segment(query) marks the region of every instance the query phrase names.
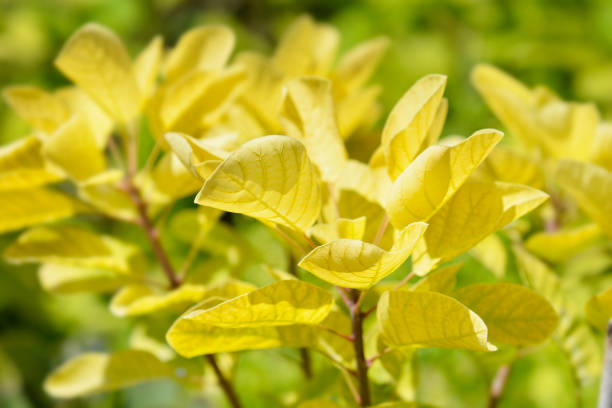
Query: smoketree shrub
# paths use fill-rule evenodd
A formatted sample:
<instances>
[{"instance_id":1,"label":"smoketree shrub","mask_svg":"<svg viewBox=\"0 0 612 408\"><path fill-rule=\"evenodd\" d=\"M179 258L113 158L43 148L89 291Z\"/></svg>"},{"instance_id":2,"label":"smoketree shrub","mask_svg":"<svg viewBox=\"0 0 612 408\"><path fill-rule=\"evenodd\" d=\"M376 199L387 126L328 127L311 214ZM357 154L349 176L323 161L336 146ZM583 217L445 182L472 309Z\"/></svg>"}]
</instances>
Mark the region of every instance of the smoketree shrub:
<instances>
[{"instance_id":1,"label":"smoketree shrub","mask_svg":"<svg viewBox=\"0 0 612 408\"><path fill-rule=\"evenodd\" d=\"M97 24L85 24L66 42L54 64L74 85L49 92L29 85L5 88L4 99L32 127L32 133L0 150L0 232L20 232L2 255L11 263L38 263L40 286L58 296L80 292L110 293L108 309L133 327L127 346L75 355L55 369L43 385L53 398L76 398L167 377L198 394L220 389L229 407L249 406L248 397L233 385L244 350L276 349L299 360L305 385L277 405L302 407L418 407L418 366L412 363L421 348L465 349L486 368L485 380L492 383L489 406L497 406L513 363L552 339L566 352L578 383L590 382L601 372L601 349L591 327L603 328L612 313L612 293L603 291L587 301L585 312L568 307L565 277L600 277L603 262L576 272L582 259L597 254L604 260L612 228L612 126L600 122L594 105L565 102L544 88L529 89L492 66L477 66L473 73L473 84L518 144L502 143L502 131L477 128L470 137L441 137L448 108L444 93L447 77L433 74L420 79L400 98L387 117L380 120L379 87L369 81L389 42L379 37L358 45L335 60L340 39L336 28L302 17L291 25L270 57L247 51L233 55L234 35L228 27L211 25L188 30L170 50L158 36L133 59L113 32ZM474 259L490 273L490 280L457 285L457 281L474 266ZM508 273L511 262L517 263L519 275Z\"/></svg>"}]
</instances>

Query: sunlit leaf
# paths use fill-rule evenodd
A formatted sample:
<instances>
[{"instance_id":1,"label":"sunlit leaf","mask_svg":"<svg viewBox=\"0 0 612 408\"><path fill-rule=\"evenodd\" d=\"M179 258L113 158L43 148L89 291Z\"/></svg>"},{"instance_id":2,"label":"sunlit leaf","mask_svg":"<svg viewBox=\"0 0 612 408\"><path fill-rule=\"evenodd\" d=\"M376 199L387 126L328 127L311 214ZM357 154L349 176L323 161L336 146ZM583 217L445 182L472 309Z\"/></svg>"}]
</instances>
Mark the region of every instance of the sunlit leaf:
<instances>
[{"instance_id":1,"label":"sunlit leaf","mask_svg":"<svg viewBox=\"0 0 612 408\"><path fill-rule=\"evenodd\" d=\"M167 341L179 354L188 357L204 354L252 349L258 349L285 346L302 346L314 343L314 332L305 333L303 329L322 322L329 313L334 302L333 297L326 291L313 285L296 280L283 280L230 300L208 309L196 308L182 316L176 321L167 334Z\"/></svg>"},{"instance_id":2,"label":"sunlit leaf","mask_svg":"<svg viewBox=\"0 0 612 408\"><path fill-rule=\"evenodd\" d=\"M110 310L117 316L133 316L154 313L158 314L161 313L176 312L181 313L193 305L202 300L207 290L203 285L184 284L170 292L156 291L149 287L144 285L131 285L125 287L115 294L110 305Z\"/></svg>"},{"instance_id":3,"label":"sunlit leaf","mask_svg":"<svg viewBox=\"0 0 612 408\"><path fill-rule=\"evenodd\" d=\"M434 292L386 291L380 298L377 309L378 320L381 327L384 340L389 346L398 347L413 345L428 347L459 348L480 351L494 350L496 348L487 342L487 327L480 317L456 300L448 296Z\"/></svg>"},{"instance_id":4,"label":"sunlit leaf","mask_svg":"<svg viewBox=\"0 0 612 408\"><path fill-rule=\"evenodd\" d=\"M103 151L98 147L95 135L91 131L89 126L85 118L79 115L75 115L54 132L45 142L42 151L45 157L51 160L71 177L77 180L84 180L104 170L106 166L106 161Z\"/></svg>"},{"instance_id":5,"label":"sunlit leaf","mask_svg":"<svg viewBox=\"0 0 612 408\"><path fill-rule=\"evenodd\" d=\"M225 161L210 176L195 199L196 203L227 211L236 212L283 225L295 230L304 231L311 226L318 216L321 201L319 181L315 169L308 158L305 147L294 138L281 136L267 136L250 141L231 153Z\"/></svg>"},{"instance_id":6,"label":"sunlit leaf","mask_svg":"<svg viewBox=\"0 0 612 408\"><path fill-rule=\"evenodd\" d=\"M544 184L544 176L536 158L520 151L509 148L498 146L491 151L483 164L482 169L492 180L509 182L528 185L535 188L542 188Z\"/></svg>"},{"instance_id":7,"label":"sunlit leaf","mask_svg":"<svg viewBox=\"0 0 612 408\"><path fill-rule=\"evenodd\" d=\"M41 286L47 291L57 293L98 292L109 292L134 281L138 280L139 276L133 276L120 273L107 269L82 267L76 266L60 265L45 263L39 268L38 275Z\"/></svg>"},{"instance_id":8,"label":"sunlit leaf","mask_svg":"<svg viewBox=\"0 0 612 408\"><path fill-rule=\"evenodd\" d=\"M2 94L8 105L34 129L49 133L55 131L70 115L68 107L52 95L36 87L27 85L19 85L5 88Z\"/></svg>"},{"instance_id":9,"label":"sunlit leaf","mask_svg":"<svg viewBox=\"0 0 612 408\"><path fill-rule=\"evenodd\" d=\"M33 228L21 234L15 243L11 244L4 252L4 257L8 260L15 263L32 262L51 263L56 265L77 266L92 268L100 268L109 269L124 273L130 273L133 267L131 258L136 255L137 249L129 244L124 243L112 237L99 234L84 228L69 226L50 226Z\"/></svg>"},{"instance_id":10,"label":"sunlit leaf","mask_svg":"<svg viewBox=\"0 0 612 408\"><path fill-rule=\"evenodd\" d=\"M173 376L172 368L159 360L149 352L133 350L122 350L111 354L98 352L94 353L84 353L68 361L55 370L45 381L44 386L45 391L55 398L73 398L128 387L143 382Z\"/></svg>"},{"instance_id":11,"label":"sunlit leaf","mask_svg":"<svg viewBox=\"0 0 612 408\"><path fill-rule=\"evenodd\" d=\"M41 149L42 145L38 138L31 136L24 138L7 145L0 147L0 191L17 190L36 187L61 180L62 178L58 171L51 168L45 161L41 153Z\"/></svg>"},{"instance_id":12,"label":"sunlit leaf","mask_svg":"<svg viewBox=\"0 0 612 408\"><path fill-rule=\"evenodd\" d=\"M437 292L445 294L449 294L454 288L456 284L456 276L463 265L463 263L458 263L441 268L429 274L414 286L412 290L421 291Z\"/></svg>"},{"instance_id":13,"label":"sunlit leaf","mask_svg":"<svg viewBox=\"0 0 612 408\"><path fill-rule=\"evenodd\" d=\"M291 26L287 29L280 40L273 57L274 64L280 71L289 76L310 75L324 75L328 72L335 57L339 41L339 34L337 29L327 24L319 24L315 22L308 16L302 16L294 21Z\"/></svg>"},{"instance_id":14,"label":"sunlit leaf","mask_svg":"<svg viewBox=\"0 0 612 408\"><path fill-rule=\"evenodd\" d=\"M585 305L585 312L587 321L594 326L603 332L607 331L608 324L612 316L612 289L608 289L592 297L591 297Z\"/></svg>"},{"instance_id":15,"label":"sunlit leaf","mask_svg":"<svg viewBox=\"0 0 612 408\"><path fill-rule=\"evenodd\" d=\"M155 36L145 48L143 49L134 62L134 72L141 94L145 97L151 95L155 87L156 81L158 76L163 54L163 38L160 36Z\"/></svg>"},{"instance_id":16,"label":"sunlit leaf","mask_svg":"<svg viewBox=\"0 0 612 408\"><path fill-rule=\"evenodd\" d=\"M432 146L421 153L403 172L395 181L392 186L387 205L390 219L394 226L400 229L411 222L428 220L449 200L501 139L502 135L498 130L480 130L464 141L451 147L445 146Z\"/></svg>"},{"instance_id":17,"label":"sunlit leaf","mask_svg":"<svg viewBox=\"0 0 612 408\"><path fill-rule=\"evenodd\" d=\"M63 193L49 189L43 188L0 192L0 232L14 230L42 223L53 221L71 216L78 212L83 212L84 208L81 204L77 202L71 197Z\"/></svg>"},{"instance_id":18,"label":"sunlit leaf","mask_svg":"<svg viewBox=\"0 0 612 408\"><path fill-rule=\"evenodd\" d=\"M389 175L393 181L398 177L424 147L423 143L428 136L428 132L434 121L443 95L446 83L446 75L428 75L415 83L401 98L390 113L383 130L381 143L383 147Z\"/></svg>"},{"instance_id":19,"label":"sunlit leaf","mask_svg":"<svg viewBox=\"0 0 612 408\"><path fill-rule=\"evenodd\" d=\"M410 256L417 242L428 226L424 223L414 223L403 229L389 251L385 251L376 245L353 239L339 239L318 247L314 249L300 261L299 266L327 282L344 287L363 289L369 288L394 271Z\"/></svg>"},{"instance_id":20,"label":"sunlit leaf","mask_svg":"<svg viewBox=\"0 0 612 408\"><path fill-rule=\"evenodd\" d=\"M339 176L347 159L347 154L338 130L335 115L333 99L331 89L331 84L328 80L311 77L306 77L293 80L287 83L280 109L280 120L287 134L301 140L304 144L312 161L319 168L323 181L334 182Z\"/></svg>"},{"instance_id":21,"label":"sunlit leaf","mask_svg":"<svg viewBox=\"0 0 612 408\"><path fill-rule=\"evenodd\" d=\"M370 201L382 204L384 203L388 192L391 188L391 181L386 171L381 168L372 168L366 164L355 160L349 159L345 164L335 184L338 189L342 189L355 191Z\"/></svg>"},{"instance_id":22,"label":"sunlit leaf","mask_svg":"<svg viewBox=\"0 0 612 408\"><path fill-rule=\"evenodd\" d=\"M541 204L548 198L547 194L527 186L497 182L493 183L477 181L468 181L429 221L429 226L422 239L415 249L413 256L413 265L417 274L424 274L439 263L452 258L471 248L489 235L532 210Z\"/></svg>"},{"instance_id":23,"label":"sunlit leaf","mask_svg":"<svg viewBox=\"0 0 612 408\"><path fill-rule=\"evenodd\" d=\"M321 243L328 243L340 239L362 240L365 231L366 223L366 216L355 219L336 218L331 224L322 223L318 223L310 229L310 234Z\"/></svg>"},{"instance_id":24,"label":"sunlit leaf","mask_svg":"<svg viewBox=\"0 0 612 408\"><path fill-rule=\"evenodd\" d=\"M214 170L230 153L213 145L207 144L205 139L196 139L186 134L170 132L165 135L166 140L174 152L186 168L189 169L194 176L203 180L207 178Z\"/></svg>"},{"instance_id":25,"label":"sunlit leaf","mask_svg":"<svg viewBox=\"0 0 612 408\"><path fill-rule=\"evenodd\" d=\"M172 81L195 70L203 71L207 71L219 69L225 65L234 47L235 39L233 31L224 26L218 25L210 25L212 26L198 27L190 30L183 34L174 48L169 54L165 63L165 72L168 80Z\"/></svg>"},{"instance_id":26,"label":"sunlit leaf","mask_svg":"<svg viewBox=\"0 0 612 408\"><path fill-rule=\"evenodd\" d=\"M594 240L601 235L601 231L597 225L593 223L589 223L575 228L566 228L553 232L538 232L530 236L525 243L525 247L531 252L542 258L552 262L563 262L583 249Z\"/></svg>"},{"instance_id":27,"label":"sunlit leaf","mask_svg":"<svg viewBox=\"0 0 612 408\"><path fill-rule=\"evenodd\" d=\"M487 325L489 332L489 341L501 344L520 346L533 345L543 342L551 335L558 323L558 316L546 299L532 291L522 286L510 283L481 283L467 286L455 292L453 296L479 315Z\"/></svg>"},{"instance_id":28,"label":"sunlit leaf","mask_svg":"<svg viewBox=\"0 0 612 408\"><path fill-rule=\"evenodd\" d=\"M480 263L492 272L498 278L503 278L506 272L507 258L506 249L501 239L495 234L491 234L470 249L470 255L477 259Z\"/></svg>"},{"instance_id":29,"label":"sunlit leaf","mask_svg":"<svg viewBox=\"0 0 612 408\"><path fill-rule=\"evenodd\" d=\"M558 164L555 177L557 181L561 186L576 202L602 229L607 235L612 236L612 198L612 173L596 165L568 160L561 160Z\"/></svg>"},{"instance_id":30,"label":"sunlit leaf","mask_svg":"<svg viewBox=\"0 0 612 408\"><path fill-rule=\"evenodd\" d=\"M55 61L55 66L90 96L94 100L111 116L121 122L125 123L134 118L138 112L140 104L140 94L128 52L119 38L109 29L94 23L88 23L75 32L65 44Z\"/></svg>"},{"instance_id":31,"label":"sunlit leaf","mask_svg":"<svg viewBox=\"0 0 612 408\"><path fill-rule=\"evenodd\" d=\"M341 91L347 94L359 88L365 84L375 71L381 59L389 46L389 40L385 37L378 37L359 44L344 54L340 60L337 67L334 71L333 78L334 85L338 87Z\"/></svg>"}]
</instances>

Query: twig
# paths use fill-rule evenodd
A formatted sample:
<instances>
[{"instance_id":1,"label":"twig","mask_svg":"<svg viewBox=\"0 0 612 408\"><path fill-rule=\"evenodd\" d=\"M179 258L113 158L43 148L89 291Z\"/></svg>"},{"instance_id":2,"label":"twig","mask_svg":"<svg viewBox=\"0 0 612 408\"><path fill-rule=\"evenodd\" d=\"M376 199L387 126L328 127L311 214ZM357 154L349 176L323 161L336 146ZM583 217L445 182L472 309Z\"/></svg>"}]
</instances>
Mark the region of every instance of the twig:
<instances>
[{"instance_id":1,"label":"twig","mask_svg":"<svg viewBox=\"0 0 612 408\"><path fill-rule=\"evenodd\" d=\"M319 324L317 326L319 329L327 331L344 339L350 342L354 342L354 339L352 335L347 335L340 332L330 327L324 326Z\"/></svg>"},{"instance_id":2,"label":"twig","mask_svg":"<svg viewBox=\"0 0 612 408\"><path fill-rule=\"evenodd\" d=\"M365 360L363 334L363 314L357 306L360 296L360 292L354 288L351 292L351 298L353 305L350 309L351 313L352 327L354 342L353 341L354 348L357 371L357 376L359 387L359 395L360 397L358 402L360 406L365 407L371 405L369 383L367 373L368 367Z\"/></svg>"},{"instance_id":3,"label":"twig","mask_svg":"<svg viewBox=\"0 0 612 408\"><path fill-rule=\"evenodd\" d=\"M241 404L234 389L232 384L229 381L224 375L218 366L215 358L213 354L205 356L208 362L212 367L214 371L220 386L221 386L225 393L230 403L233 408L241 408Z\"/></svg>"},{"instance_id":4,"label":"twig","mask_svg":"<svg viewBox=\"0 0 612 408\"><path fill-rule=\"evenodd\" d=\"M512 368L512 364L506 364L499 368L493 380L490 391L489 405L487 406L490 408L496 408L500 402L501 398L506 386Z\"/></svg>"},{"instance_id":5,"label":"twig","mask_svg":"<svg viewBox=\"0 0 612 408\"><path fill-rule=\"evenodd\" d=\"M293 247L297 249L298 251L304 255L306 255L307 251L300 245L288 235L284 232L277 226L274 226L273 228L275 232L279 235L288 243Z\"/></svg>"},{"instance_id":6,"label":"twig","mask_svg":"<svg viewBox=\"0 0 612 408\"><path fill-rule=\"evenodd\" d=\"M407 283L415 274L414 271L412 271L394 287L393 290L397 290Z\"/></svg>"},{"instance_id":7,"label":"twig","mask_svg":"<svg viewBox=\"0 0 612 408\"><path fill-rule=\"evenodd\" d=\"M383 355L391 351L391 349L392 348L388 347L381 352L370 358L366 360L366 365L369 367L371 367L373 363Z\"/></svg>"},{"instance_id":8,"label":"twig","mask_svg":"<svg viewBox=\"0 0 612 408\"><path fill-rule=\"evenodd\" d=\"M604 362L599 395L598 408L612 408L612 319L608 322L606 341L606 349L604 358Z\"/></svg>"},{"instance_id":9,"label":"twig","mask_svg":"<svg viewBox=\"0 0 612 408\"><path fill-rule=\"evenodd\" d=\"M387 228L389 223L389 219L386 213L385 214L382 220L374 240L373 243L374 245L378 245L382 239Z\"/></svg>"},{"instance_id":10,"label":"twig","mask_svg":"<svg viewBox=\"0 0 612 408\"><path fill-rule=\"evenodd\" d=\"M348 370L344 370L341 368L340 370L347 385L349 389L355 400L359 406L364 406L362 402L362 399L360 394L353 383L352 379L346 374L348 374Z\"/></svg>"}]
</instances>

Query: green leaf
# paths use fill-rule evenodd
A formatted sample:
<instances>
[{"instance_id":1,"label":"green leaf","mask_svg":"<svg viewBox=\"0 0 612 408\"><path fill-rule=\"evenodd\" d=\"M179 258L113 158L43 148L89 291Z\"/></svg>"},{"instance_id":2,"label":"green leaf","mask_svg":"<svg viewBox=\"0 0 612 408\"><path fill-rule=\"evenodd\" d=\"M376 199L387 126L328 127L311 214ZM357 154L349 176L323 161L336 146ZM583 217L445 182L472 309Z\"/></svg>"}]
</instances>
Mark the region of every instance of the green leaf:
<instances>
[{"instance_id":1,"label":"green leaf","mask_svg":"<svg viewBox=\"0 0 612 408\"><path fill-rule=\"evenodd\" d=\"M486 351L495 350L495 347L487 342L487 327L481 318L472 311L458 301L448 296L434 292L386 291L380 298L377 309L377 316L382 332L384 341L391 347L414 346L451 348L459 348L478 351Z\"/></svg>"},{"instance_id":2,"label":"green leaf","mask_svg":"<svg viewBox=\"0 0 612 408\"><path fill-rule=\"evenodd\" d=\"M487 325L489 332L489 341L498 344L521 346L533 345L543 342L551 335L558 323L558 316L553 308L546 299L534 292L522 286L509 283L481 283L467 286L455 292L454 296L481 317Z\"/></svg>"},{"instance_id":3,"label":"green leaf","mask_svg":"<svg viewBox=\"0 0 612 408\"><path fill-rule=\"evenodd\" d=\"M173 376L173 369L148 352L132 350L124 350L111 353L84 353L68 361L55 370L44 382L44 390L55 398L73 398L128 387L143 382Z\"/></svg>"},{"instance_id":4,"label":"green leaf","mask_svg":"<svg viewBox=\"0 0 612 408\"><path fill-rule=\"evenodd\" d=\"M283 136L266 136L249 141L233 152L213 173L205 183L195 200L197 204L208 206L227 211L240 213L269 222L277 223L298 231L304 231L313 224L319 213L321 199L319 181L314 167L308 158L305 147L294 138Z\"/></svg>"},{"instance_id":5,"label":"green leaf","mask_svg":"<svg viewBox=\"0 0 612 408\"><path fill-rule=\"evenodd\" d=\"M301 346L314 343L314 333L308 328L323 321L330 312L334 302L333 297L326 291L314 285L295 280L283 280L209 308L196 307L179 318L169 330L166 337L169 344L180 354L186 357L213 353L287 346Z\"/></svg>"}]
</instances>

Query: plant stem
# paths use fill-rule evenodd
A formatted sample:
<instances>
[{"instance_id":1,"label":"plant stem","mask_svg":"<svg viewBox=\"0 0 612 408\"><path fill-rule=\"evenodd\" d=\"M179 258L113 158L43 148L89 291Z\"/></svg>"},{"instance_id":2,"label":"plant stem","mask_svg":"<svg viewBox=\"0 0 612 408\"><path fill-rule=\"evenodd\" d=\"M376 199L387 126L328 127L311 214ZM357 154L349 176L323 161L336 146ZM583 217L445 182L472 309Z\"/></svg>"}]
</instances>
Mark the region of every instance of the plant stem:
<instances>
[{"instance_id":1,"label":"plant stem","mask_svg":"<svg viewBox=\"0 0 612 408\"><path fill-rule=\"evenodd\" d=\"M496 408L500 401L507 383L512 368L512 364L506 364L499 368L494 378L491 386L489 402L488 408Z\"/></svg>"},{"instance_id":2,"label":"plant stem","mask_svg":"<svg viewBox=\"0 0 612 408\"><path fill-rule=\"evenodd\" d=\"M358 306L360 295L360 291L353 289L351 292L351 298L353 305L350 310L351 310L352 329L354 342L353 341L357 371L357 376L359 388L359 393L360 399L358 402L360 406L365 407L369 406L371 402L368 377L367 372L368 369L364 351L363 330L363 314Z\"/></svg>"},{"instance_id":3,"label":"plant stem","mask_svg":"<svg viewBox=\"0 0 612 408\"><path fill-rule=\"evenodd\" d=\"M127 192L131 200L136 207L139 215L139 224L146 234L149 240L155 255L163 269L170 283L171 288L175 288L179 286L181 282L174 270L165 251L164 250L160 240L159 232L152 222L148 215L146 204L142 198L138 189L133 183L130 177L127 179L126 188Z\"/></svg>"},{"instance_id":4,"label":"plant stem","mask_svg":"<svg viewBox=\"0 0 612 408\"><path fill-rule=\"evenodd\" d=\"M230 403L233 408L241 408L241 404L234 389L232 384L230 382L224 375L217 364L216 360L214 355L210 354L205 356L208 362L212 367L219 383L226 395Z\"/></svg>"},{"instance_id":5,"label":"plant stem","mask_svg":"<svg viewBox=\"0 0 612 408\"><path fill-rule=\"evenodd\" d=\"M148 215L147 204L142 198L140 191L134 183L134 178L137 171L137 155L136 138L132 128L127 126L124 129L124 140L127 159L127 170L124 187L130 199L138 211L139 219L139 224L146 234L149 240L155 255L163 269L170 283L171 288L177 288L181 283L172 266L166 253L161 244L159 232Z\"/></svg>"},{"instance_id":6,"label":"plant stem","mask_svg":"<svg viewBox=\"0 0 612 408\"><path fill-rule=\"evenodd\" d=\"M599 399L598 404L598 408L612 408L612 319L608 322L606 341L606 347L604 359L604 363L600 387Z\"/></svg>"}]
</instances>

